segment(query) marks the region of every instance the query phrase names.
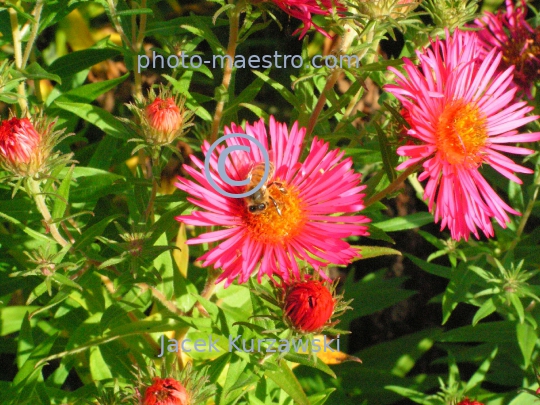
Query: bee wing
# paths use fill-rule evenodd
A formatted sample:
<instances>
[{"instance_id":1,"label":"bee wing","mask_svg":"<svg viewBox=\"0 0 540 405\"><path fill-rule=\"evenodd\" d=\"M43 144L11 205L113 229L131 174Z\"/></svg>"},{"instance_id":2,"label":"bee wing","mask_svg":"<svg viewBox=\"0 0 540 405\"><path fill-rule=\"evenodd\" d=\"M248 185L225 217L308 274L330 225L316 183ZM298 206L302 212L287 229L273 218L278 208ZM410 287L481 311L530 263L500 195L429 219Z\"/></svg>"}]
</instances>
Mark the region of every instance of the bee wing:
<instances>
[{"instance_id":1,"label":"bee wing","mask_svg":"<svg viewBox=\"0 0 540 405\"><path fill-rule=\"evenodd\" d=\"M248 166L246 179L251 181L253 170L256 164L254 163L256 162L250 162Z\"/></svg>"}]
</instances>

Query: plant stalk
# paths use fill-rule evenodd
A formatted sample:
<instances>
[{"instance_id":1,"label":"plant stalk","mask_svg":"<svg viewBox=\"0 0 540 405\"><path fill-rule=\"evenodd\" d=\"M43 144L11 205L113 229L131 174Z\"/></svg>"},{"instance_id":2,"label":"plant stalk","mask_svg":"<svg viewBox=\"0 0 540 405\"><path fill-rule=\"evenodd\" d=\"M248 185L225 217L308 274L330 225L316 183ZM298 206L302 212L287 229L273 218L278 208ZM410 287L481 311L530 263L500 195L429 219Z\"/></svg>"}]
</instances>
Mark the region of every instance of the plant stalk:
<instances>
[{"instance_id":1,"label":"plant stalk","mask_svg":"<svg viewBox=\"0 0 540 405\"><path fill-rule=\"evenodd\" d=\"M60 234L58 229L57 224L53 223L51 214L46 204L44 196L40 189L39 183L33 179L28 179L27 184L30 191L36 203L38 209L42 215L45 222L46 226L53 237L56 241L58 243L63 247L64 247L70 243Z\"/></svg>"},{"instance_id":2,"label":"plant stalk","mask_svg":"<svg viewBox=\"0 0 540 405\"><path fill-rule=\"evenodd\" d=\"M238 4L230 13L229 18L230 22L229 39L226 56L225 60L226 60L222 82L221 86L223 91L228 91L232 76L234 61L236 53L239 31L240 10L240 5ZM214 143L217 138L225 103L225 101L220 100L217 104L212 124L212 128L210 138L210 143Z\"/></svg>"},{"instance_id":3,"label":"plant stalk","mask_svg":"<svg viewBox=\"0 0 540 405\"><path fill-rule=\"evenodd\" d=\"M408 177L410 175L415 172L422 167L424 160L423 160L414 165L410 166L403 172L390 184L383 190L371 197L366 200L364 204L366 208L376 202L381 200L388 195L401 188L404 182Z\"/></svg>"},{"instance_id":4,"label":"plant stalk","mask_svg":"<svg viewBox=\"0 0 540 405\"><path fill-rule=\"evenodd\" d=\"M18 22L17 11L13 8L8 8L12 33L14 50L15 64L18 71L22 70L22 48L21 37ZM17 88L18 96L18 102L21 109L22 114L28 114L28 105L27 101L26 92L25 81L21 81Z\"/></svg>"},{"instance_id":5,"label":"plant stalk","mask_svg":"<svg viewBox=\"0 0 540 405\"><path fill-rule=\"evenodd\" d=\"M21 68L24 69L29 59L31 51L32 51L34 43L37 37L39 30L39 24L44 4L44 0L38 0L34 9L33 16L35 20L35 24L33 24L30 34L21 63Z\"/></svg>"}]
</instances>

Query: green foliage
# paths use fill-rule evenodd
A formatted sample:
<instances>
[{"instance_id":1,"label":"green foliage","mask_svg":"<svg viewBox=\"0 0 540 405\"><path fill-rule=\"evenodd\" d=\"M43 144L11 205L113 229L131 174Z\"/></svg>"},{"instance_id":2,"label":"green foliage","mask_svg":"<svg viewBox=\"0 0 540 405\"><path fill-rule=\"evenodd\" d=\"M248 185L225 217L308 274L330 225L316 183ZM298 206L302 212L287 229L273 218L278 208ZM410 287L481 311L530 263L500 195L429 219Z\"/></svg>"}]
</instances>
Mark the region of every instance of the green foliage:
<instances>
[{"instance_id":1,"label":"green foliage","mask_svg":"<svg viewBox=\"0 0 540 405\"><path fill-rule=\"evenodd\" d=\"M278 10L273 1L95 1L41 0L3 3L0 9L0 121L38 111L56 119L56 127L75 134L54 144L59 158L47 171L28 178L14 178L2 165L0 179L0 404L141 404L154 376L176 378L190 392L192 404L251 405L396 404L404 398L411 403L455 405L466 396L490 404L528 405L537 398L539 353L538 336L540 293L539 218L540 161L537 144L524 145L535 152L519 162L535 172L520 185L484 166L481 171L504 200L523 215L510 217L506 228L496 223L494 237L455 241L432 225L436 219L424 198L424 184L416 175L421 163L404 174L395 168L405 160L397 154L409 125L396 99L383 89L397 78L388 67L401 69L404 61L380 53L381 41L403 37L401 56L411 57L429 43L429 38L462 27L477 16L477 1L429 0L404 11L393 1L349 1L339 14L313 15L314 23L339 34L332 40L311 33L301 41L288 35L298 21ZM322 353L312 341L300 351L293 345L272 353L269 340L317 339L321 332L302 335L290 330L283 309L284 287L266 279L227 286L215 282L221 271L198 261L217 241L192 246L188 241L216 229L180 225L175 218L193 212L192 197L173 186L178 175L185 177L190 154L201 158L201 142L213 142L229 125L272 116L307 129L305 145L295 145L304 157L315 135L340 150L363 179L369 236L344 238L359 254L347 268L328 265L348 310L325 332L340 345ZM143 138L145 129L126 105L136 97L144 101L154 83L183 99L194 124L183 122L189 133L163 147L142 142L136 147L128 141ZM302 67L224 68L208 64L140 68L136 63L153 53L166 59L187 54L210 62L214 56L273 53L300 54ZM307 61L324 52L328 55L358 57L358 65L316 67ZM252 351L231 346L231 336L251 342ZM217 351L197 351L197 341L215 342ZM534 88L531 103L538 111L538 92ZM498 4L483 2L484 8L495 10ZM539 122L532 122L527 129L539 131Z\"/></svg>"}]
</instances>

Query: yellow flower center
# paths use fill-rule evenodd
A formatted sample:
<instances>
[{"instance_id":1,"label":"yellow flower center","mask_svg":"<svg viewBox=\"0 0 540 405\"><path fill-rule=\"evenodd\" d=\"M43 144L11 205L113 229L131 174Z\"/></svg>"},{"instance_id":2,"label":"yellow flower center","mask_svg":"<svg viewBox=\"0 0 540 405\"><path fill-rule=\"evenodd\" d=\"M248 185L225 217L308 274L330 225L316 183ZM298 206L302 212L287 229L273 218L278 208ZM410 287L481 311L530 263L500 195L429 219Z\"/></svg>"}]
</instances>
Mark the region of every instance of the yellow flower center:
<instances>
[{"instance_id":1,"label":"yellow flower center","mask_svg":"<svg viewBox=\"0 0 540 405\"><path fill-rule=\"evenodd\" d=\"M270 186L267 190L268 195L274 199L278 206L279 211L271 200L268 201L267 208L262 212L255 214L249 212L246 204L243 217L246 228L252 239L265 244L283 244L297 236L302 230L307 220L303 204L296 190L292 187L282 183L282 187L287 191L284 193L280 190L280 186L274 185Z\"/></svg>"},{"instance_id":2,"label":"yellow flower center","mask_svg":"<svg viewBox=\"0 0 540 405\"><path fill-rule=\"evenodd\" d=\"M447 105L439 118L436 128L436 134L437 138L436 145L438 150L449 163L454 165L467 164L478 165L482 159L480 152L485 145L487 138L486 119L476 106L461 100L457 100Z\"/></svg>"}]
</instances>

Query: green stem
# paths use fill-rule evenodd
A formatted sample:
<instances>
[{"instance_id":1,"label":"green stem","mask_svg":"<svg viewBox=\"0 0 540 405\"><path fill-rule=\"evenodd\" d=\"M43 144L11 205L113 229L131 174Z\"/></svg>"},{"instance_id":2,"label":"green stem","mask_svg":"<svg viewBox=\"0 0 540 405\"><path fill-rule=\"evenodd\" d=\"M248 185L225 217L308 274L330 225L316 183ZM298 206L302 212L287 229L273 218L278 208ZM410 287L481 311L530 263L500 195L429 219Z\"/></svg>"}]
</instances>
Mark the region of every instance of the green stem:
<instances>
[{"instance_id":1,"label":"green stem","mask_svg":"<svg viewBox=\"0 0 540 405\"><path fill-rule=\"evenodd\" d=\"M366 208L402 187L404 182L408 177L410 175L415 172L422 167L423 160L414 165L410 166L402 173L389 185L383 190L371 197L366 200L364 204Z\"/></svg>"},{"instance_id":2,"label":"green stem","mask_svg":"<svg viewBox=\"0 0 540 405\"><path fill-rule=\"evenodd\" d=\"M13 8L8 8L12 33L14 50L15 65L18 70L22 70L22 46L20 32L18 24L17 11ZM24 114L28 112L28 106L26 94L25 81L21 81L18 86L18 100L21 111Z\"/></svg>"},{"instance_id":3,"label":"green stem","mask_svg":"<svg viewBox=\"0 0 540 405\"><path fill-rule=\"evenodd\" d=\"M328 78L325 86L319 97L319 98L313 112L310 117L307 127L306 136L310 136L314 129L320 114L322 111L326 102L328 92L333 89L342 72L340 69L336 69ZM373 41L377 24L374 22L367 28L366 39L366 43L372 43L372 47L364 49L357 55L360 62L371 48L375 51L372 55L368 55L367 61L368 65L373 59L379 43L379 40ZM345 26L346 31L343 37L339 52L339 56L346 54L354 39L357 33L351 26ZM350 114L357 102L357 98L355 95L347 107L346 114Z\"/></svg>"},{"instance_id":4,"label":"green stem","mask_svg":"<svg viewBox=\"0 0 540 405\"><path fill-rule=\"evenodd\" d=\"M63 247L64 247L70 243L59 233L57 225L52 221L52 217L48 208L45 201L45 198L41 190L38 182L32 179L28 179L27 184L31 194L35 201L38 209L42 215L45 222L46 226L55 240Z\"/></svg>"},{"instance_id":5,"label":"green stem","mask_svg":"<svg viewBox=\"0 0 540 405\"><path fill-rule=\"evenodd\" d=\"M152 225L155 221L154 210L154 205L157 194L158 183L158 179L161 171L159 165L159 157L157 158L151 158L151 169L149 175L152 181L152 186L151 193L148 205L145 214L146 221L151 218Z\"/></svg>"},{"instance_id":6,"label":"green stem","mask_svg":"<svg viewBox=\"0 0 540 405\"><path fill-rule=\"evenodd\" d=\"M522 216L516 231L516 237L512 242L508 250L510 251L515 248L523 232L534 207L540 188L540 174L537 174L536 178L534 182L534 191L532 197L529 201Z\"/></svg>"},{"instance_id":7,"label":"green stem","mask_svg":"<svg viewBox=\"0 0 540 405\"><path fill-rule=\"evenodd\" d=\"M332 90L340 76L342 72L340 69L336 68L327 79L325 86L318 99L315 107L311 115L307 125L306 138L312 134L320 114L325 106L328 92ZM346 30L341 42L338 56L345 55L355 37L355 31L346 25Z\"/></svg>"},{"instance_id":8,"label":"green stem","mask_svg":"<svg viewBox=\"0 0 540 405\"><path fill-rule=\"evenodd\" d=\"M229 41L225 60L226 60L222 82L221 86L223 91L228 91L232 76L234 61L236 53L239 31L239 24L241 7L239 2L236 7L230 12L229 18L230 22ZM215 113L213 119L212 128L210 138L210 143L213 143L217 138L219 131L220 125L225 103L226 102L222 100L217 102Z\"/></svg>"},{"instance_id":9,"label":"green stem","mask_svg":"<svg viewBox=\"0 0 540 405\"><path fill-rule=\"evenodd\" d=\"M363 50L361 54L358 55L360 61L365 55L366 57L365 65L372 63L375 57L380 41L380 39L373 40L375 32L376 26L375 22L373 24L369 29L367 35L367 42L372 42L372 46ZM334 131L337 132L346 124L347 120L350 116L358 102L363 93L364 89L362 87L355 95L351 100L348 105L342 118L336 127ZM372 53L366 56L369 49L373 51Z\"/></svg>"},{"instance_id":10,"label":"green stem","mask_svg":"<svg viewBox=\"0 0 540 405\"><path fill-rule=\"evenodd\" d=\"M40 19L44 4L44 0L37 0L33 15L35 22L32 27L22 60L21 67L23 69L25 68L28 61L35 41L39 30L39 25Z\"/></svg>"},{"instance_id":11,"label":"green stem","mask_svg":"<svg viewBox=\"0 0 540 405\"><path fill-rule=\"evenodd\" d=\"M141 49L145 34L147 18L147 14L141 14L140 17L140 22L137 28L135 15L132 16L132 47L133 51L137 54ZM135 89L134 92L136 98L142 98L142 76L138 69L134 69L134 85ZM146 0L142 0L141 3L140 8L146 8ZM134 66L137 66L138 61L136 54L134 57ZM139 30L137 35L136 30Z\"/></svg>"}]
</instances>

